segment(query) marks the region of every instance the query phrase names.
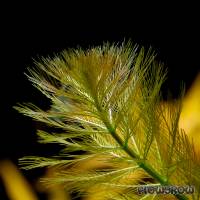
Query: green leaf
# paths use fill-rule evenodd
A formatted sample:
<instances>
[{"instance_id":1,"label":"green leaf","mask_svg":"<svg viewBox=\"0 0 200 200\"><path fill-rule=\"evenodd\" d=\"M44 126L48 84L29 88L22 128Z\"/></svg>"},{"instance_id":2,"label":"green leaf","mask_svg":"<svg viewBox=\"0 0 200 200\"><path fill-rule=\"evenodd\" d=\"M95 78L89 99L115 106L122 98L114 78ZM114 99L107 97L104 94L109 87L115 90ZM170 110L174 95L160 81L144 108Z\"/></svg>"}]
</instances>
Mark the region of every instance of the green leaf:
<instances>
[{"instance_id":1,"label":"green leaf","mask_svg":"<svg viewBox=\"0 0 200 200\"><path fill-rule=\"evenodd\" d=\"M19 161L27 169L41 167L66 166L66 170L58 170L57 175L46 182L53 183L62 183L67 187L85 194L91 186L103 187L110 185L106 190L110 195L110 199L156 199L157 195L138 196L137 192L131 189L130 185L150 184L148 180L152 180L152 184L167 185L182 185L193 184L197 187L193 198L198 199L200 180L199 168L200 164L196 157L195 150L185 134L179 129L178 125L181 109L181 99L172 107L163 107L161 103L161 87L166 78L166 71L163 65L154 60L155 56L151 49L146 52L144 48L140 49L129 42L118 45L106 43L101 47L96 47L83 51L82 49L65 51L53 58L42 58L40 62L36 62L35 68L29 69L28 79L52 102L50 110L44 111L31 104L19 105L16 109L26 115L44 123L48 126L59 128L59 134L38 130L39 141L43 143L57 143L63 146L63 151L60 152L60 159L55 158L25 157ZM96 157L106 160L106 164L100 173L96 168L84 171L76 167ZM181 199L188 199L188 195L175 195L174 198ZM119 190L117 185L128 186ZM67 155L66 160L61 158L63 154Z\"/></svg>"}]
</instances>

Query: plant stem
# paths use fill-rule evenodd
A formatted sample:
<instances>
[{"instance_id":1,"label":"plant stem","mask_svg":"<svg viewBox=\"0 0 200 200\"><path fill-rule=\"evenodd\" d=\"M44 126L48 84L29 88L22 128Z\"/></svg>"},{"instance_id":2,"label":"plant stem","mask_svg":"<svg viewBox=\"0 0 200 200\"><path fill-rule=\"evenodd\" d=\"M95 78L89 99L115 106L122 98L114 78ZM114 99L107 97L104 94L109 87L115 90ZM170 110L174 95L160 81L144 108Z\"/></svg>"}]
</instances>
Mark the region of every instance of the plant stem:
<instances>
[{"instance_id":1,"label":"plant stem","mask_svg":"<svg viewBox=\"0 0 200 200\"><path fill-rule=\"evenodd\" d=\"M108 130L113 137L116 141L125 151L130 157L137 160L137 164L151 176L156 180L162 185L168 185L170 184L165 177L164 177L155 170L154 169L153 167L140 158L141 157L127 146L129 145L124 145L123 141L116 132L116 131L109 122L108 120L105 120L104 123L106 126ZM186 195L177 194L173 194L177 199L182 200L188 200L188 197L184 196Z\"/></svg>"}]
</instances>

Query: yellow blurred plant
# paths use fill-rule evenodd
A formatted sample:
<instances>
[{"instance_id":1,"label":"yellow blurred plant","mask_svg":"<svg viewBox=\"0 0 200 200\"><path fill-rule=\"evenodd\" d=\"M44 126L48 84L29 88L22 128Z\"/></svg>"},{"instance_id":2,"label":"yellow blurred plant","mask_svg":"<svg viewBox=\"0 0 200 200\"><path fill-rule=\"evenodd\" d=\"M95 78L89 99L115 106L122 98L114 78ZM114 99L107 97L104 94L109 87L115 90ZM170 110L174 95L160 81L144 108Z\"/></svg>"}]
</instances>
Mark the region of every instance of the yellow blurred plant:
<instances>
[{"instance_id":1,"label":"yellow blurred plant","mask_svg":"<svg viewBox=\"0 0 200 200\"><path fill-rule=\"evenodd\" d=\"M34 156L27 156L19 160L25 170L40 167L56 168L56 173L48 179L43 179L48 184L60 184L71 192L75 191L80 196L88 198L94 194L97 188L102 191L96 199L141 199L199 199L200 191L200 161L192 144L183 130L179 128L179 120L181 112L183 95L170 106L164 106L160 103L161 99L160 89L166 77L166 73L162 65L154 60L154 55L150 49L145 53L144 49L129 44L115 45L105 44L101 47L92 48L85 51L81 49L64 51L54 58L44 58L36 64L35 69L29 69L28 77L35 87L39 89L45 96L51 100L52 105L50 110L44 111L32 104L25 104L14 107L20 112L39 121L44 123L48 126L56 128L57 132L48 132L38 129L39 141L43 143L57 143L63 146L63 150L57 155L50 158ZM181 194L177 193L165 195L153 194L138 194L138 187L168 186L170 185L195 185L195 194ZM79 167L94 160L106 164L100 167L82 169Z\"/></svg>"},{"instance_id":2,"label":"yellow blurred plant","mask_svg":"<svg viewBox=\"0 0 200 200\"><path fill-rule=\"evenodd\" d=\"M7 195L10 200L38 200L37 196L31 186L25 178L19 171L17 167L10 161L8 160L3 160L5 161L0 161L0 179L1 177L4 183Z\"/></svg>"},{"instance_id":3,"label":"yellow blurred plant","mask_svg":"<svg viewBox=\"0 0 200 200\"><path fill-rule=\"evenodd\" d=\"M200 152L200 74L198 74L192 86L185 96L183 103L183 107L180 118L180 124L179 122L180 127L184 129L189 137L194 139L194 144L199 154Z\"/></svg>"}]
</instances>

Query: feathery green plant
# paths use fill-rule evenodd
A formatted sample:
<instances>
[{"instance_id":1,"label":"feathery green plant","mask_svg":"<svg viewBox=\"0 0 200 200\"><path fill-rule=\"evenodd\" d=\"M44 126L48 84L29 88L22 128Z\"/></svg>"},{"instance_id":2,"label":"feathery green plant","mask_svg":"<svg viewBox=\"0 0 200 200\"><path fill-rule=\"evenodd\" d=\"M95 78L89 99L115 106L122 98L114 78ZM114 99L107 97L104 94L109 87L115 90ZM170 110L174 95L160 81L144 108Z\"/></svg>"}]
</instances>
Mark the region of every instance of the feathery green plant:
<instances>
[{"instance_id":1,"label":"feathery green plant","mask_svg":"<svg viewBox=\"0 0 200 200\"><path fill-rule=\"evenodd\" d=\"M47 111L42 110L34 105L30 104L24 104L15 107L18 111L36 120L44 123L48 126L56 128L57 133L38 130L39 142L44 143L57 143L63 146L61 153L51 158L32 156L27 156L19 160L25 170L40 167L56 167L57 175L45 181L49 183L61 183L72 191L77 191L81 195L87 195L89 187L96 186L107 192L107 199L182 199L199 199L200 191L200 162L196 155L193 145L189 141L183 130L179 129L178 123L181 110L181 98L175 102L173 106L166 108L160 103L161 99L160 90L166 76L166 71L163 66L154 60L155 56L151 49L147 52L137 46L132 46L129 41L127 44L117 45L111 45L107 43L100 47L91 48L85 51L81 49L64 51L54 58L42 58L41 62L36 62L36 67L29 70L28 78L33 84L38 89L51 101L51 109ZM191 195L179 194L170 195L148 194L139 195L136 190L140 186L156 186L180 185L195 185L195 193ZM76 166L96 158L112 166L107 168L82 171Z\"/></svg>"}]
</instances>

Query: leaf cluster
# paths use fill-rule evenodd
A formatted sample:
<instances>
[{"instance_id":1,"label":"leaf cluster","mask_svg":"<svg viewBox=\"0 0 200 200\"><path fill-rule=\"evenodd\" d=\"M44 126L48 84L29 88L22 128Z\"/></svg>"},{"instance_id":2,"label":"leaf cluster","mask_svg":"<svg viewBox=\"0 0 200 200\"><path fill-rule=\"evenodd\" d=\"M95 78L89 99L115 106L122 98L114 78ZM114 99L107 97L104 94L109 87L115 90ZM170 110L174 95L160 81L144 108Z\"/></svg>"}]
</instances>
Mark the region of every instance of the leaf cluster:
<instances>
[{"instance_id":1,"label":"leaf cluster","mask_svg":"<svg viewBox=\"0 0 200 200\"><path fill-rule=\"evenodd\" d=\"M155 54L150 48L146 53L144 49L129 43L119 45L106 43L101 47L91 48L85 51L81 49L64 51L53 58L43 58L37 62L34 68L29 69L28 77L32 84L44 94L51 102L51 109L47 111L42 110L33 104L22 104L14 108L24 114L51 127L58 128L60 133L38 130L39 142L44 143L57 143L64 147L59 155L49 158L34 156L28 156L19 160L25 169L30 169L38 167L56 167L58 173L52 178L47 180L48 183L58 183L62 184L71 191L78 191L80 195L90 195L90 188L100 189L99 198L110 199L177 199L199 199L200 187L200 163L197 157L193 146L184 132L178 126L181 109L182 97L174 102L173 106L163 106L160 91L162 85L166 78L166 71L162 65L154 60ZM196 190L194 195L173 195L163 196L146 194L142 195L137 195L137 187L145 185L194 185ZM83 170L80 166L97 161L100 162L102 166Z\"/></svg>"}]
</instances>

